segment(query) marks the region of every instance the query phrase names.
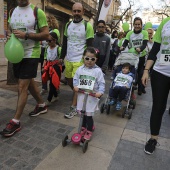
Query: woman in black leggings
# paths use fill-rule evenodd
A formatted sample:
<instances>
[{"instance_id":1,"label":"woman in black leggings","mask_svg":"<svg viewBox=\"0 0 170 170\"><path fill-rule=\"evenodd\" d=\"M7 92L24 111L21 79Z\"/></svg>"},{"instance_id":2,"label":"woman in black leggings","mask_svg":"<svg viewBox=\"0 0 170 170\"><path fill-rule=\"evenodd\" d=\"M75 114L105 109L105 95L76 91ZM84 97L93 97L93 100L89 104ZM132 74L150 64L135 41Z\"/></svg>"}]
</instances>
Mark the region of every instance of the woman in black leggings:
<instances>
[{"instance_id":1,"label":"woman in black leggings","mask_svg":"<svg viewBox=\"0 0 170 170\"><path fill-rule=\"evenodd\" d=\"M154 37L154 44L149 54L142 79L142 83L146 86L149 76L149 71L155 61L156 61L151 76L151 80L152 94L153 102L150 120L150 123L151 137L147 142L145 146L144 151L148 154L152 154L154 151L157 144L157 141L160 129L163 115L165 111L167 103L168 96L170 89L170 36L170 16L162 21Z\"/></svg>"}]
</instances>

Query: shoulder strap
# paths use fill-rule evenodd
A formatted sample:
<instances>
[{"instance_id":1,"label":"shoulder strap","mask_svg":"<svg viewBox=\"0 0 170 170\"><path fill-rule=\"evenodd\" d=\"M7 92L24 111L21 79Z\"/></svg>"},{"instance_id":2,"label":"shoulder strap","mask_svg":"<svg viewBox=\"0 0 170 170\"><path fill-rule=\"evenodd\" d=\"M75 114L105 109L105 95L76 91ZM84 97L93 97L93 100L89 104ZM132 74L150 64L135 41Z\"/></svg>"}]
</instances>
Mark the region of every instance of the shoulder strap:
<instances>
[{"instance_id":1,"label":"shoulder strap","mask_svg":"<svg viewBox=\"0 0 170 170\"><path fill-rule=\"evenodd\" d=\"M15 8L12 8L9 12L9 17L11 18L13 12Z\"/></svg>"},{"instance_id":2,"label":"shoulder strap","mask_svg":"<svg viewBox=\"0 0 170 170\"><path fill-rule=\"evenodd\" d=\"M61 47L59 45L57 48L57 55L60 59L61 53Z\"/></svg>"},{"instance_id":3,"label":"shoulder strap","mask_svg":"<svg viewBox=\"0 0 170 170\"><path fill-rule=\"evenodd\" d=\"M34 11L33 11L35 19L34 30L38 29L39 31L38 22L38 7L36 5L34 8Z\"/></svg>"},{"instance_id":4,"label":"shoulder strap","mask_svg":"<svg viewBox=\"0 0 170 170\"><path fill-rule=\"evenodd\" d=\"M84 20L85 30L86 32L87 26L87 21Z\"/></svg>"},{"instance_id":5,"label":"shoulder strap","mask_svg":"<svg viewBox=\"0 0 170 170\"><path fill-rule=\"evenodd\" d=\"M85 30L86 32L87 26L87 21L84 20ZM72 21L69 21L67 25L67 29L68 27Z\"/></svg>"},{"instance_id":6,"label":"shoulder strap","mask_svg":"<svg viewBox=\"0 0 170 170\"><path fill-rule=\"evenodd\" d=\"M69 21L67 24L67 29L68 27L72 21Z\"/></svg>"}]
</instances>

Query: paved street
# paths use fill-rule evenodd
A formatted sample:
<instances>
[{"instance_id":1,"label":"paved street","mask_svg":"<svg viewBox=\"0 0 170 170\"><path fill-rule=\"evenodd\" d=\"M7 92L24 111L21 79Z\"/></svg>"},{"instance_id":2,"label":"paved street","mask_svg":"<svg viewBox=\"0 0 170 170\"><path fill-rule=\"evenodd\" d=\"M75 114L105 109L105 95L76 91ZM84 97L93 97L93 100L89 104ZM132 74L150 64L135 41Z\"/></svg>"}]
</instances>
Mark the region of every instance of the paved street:
<instances>
[{"instance_id":1,"label":"paved street","mask_svg":"<svg viewBox=\"0 0 170 170\"><path fill-rule=\"evenodd\" d=\"M27 104L22 117L21 122L22 130L11 138L6 138L0 137L0 170L71 170L78 170L80 169L95 170L170 170L169 164L170 160L170 117L167 110L165 112L161 129L159 141L160 146L158 146L154 154L150 156L145 154L143 150L145 142L149 139L149 120L152 101L150 84L146 89L147 93L141 96L137 96L137 103L136 107L133 111L132 119L121 118L121 111L115 112L111 107L111 114L108 115L97 112L94 118L96 129L93 136L92 141L90 141L88 149L86 153L83 153L81 146L69 145L64 148L62 147L61 142L62 139L66 134L70 135L77 131L79 121L79 117L77 116L70 120L64 118L64 114L68 109L71 103L72 93L69 87L65 85L61 85L60 91L59 100L49 107L48 113L34 118L28 116L29 112L33 110L36 103L33 98L29 95ZM6 123L11 119L15 112L17 97L17 92L0 88L0 112L1 116L0 121L0 129L4 128ZM106 76L106 84L107 82L106 93L99 103L102 103L108 93L110 82L110 73L108 72ZM0 74L0 80L5 79L6 69L4 66ZM170 99L169 97L167 109L170 105ZM46 100L46 95L42 97ZM36 79L39 80L39 75Z\"/></svg>"}]
</instances>

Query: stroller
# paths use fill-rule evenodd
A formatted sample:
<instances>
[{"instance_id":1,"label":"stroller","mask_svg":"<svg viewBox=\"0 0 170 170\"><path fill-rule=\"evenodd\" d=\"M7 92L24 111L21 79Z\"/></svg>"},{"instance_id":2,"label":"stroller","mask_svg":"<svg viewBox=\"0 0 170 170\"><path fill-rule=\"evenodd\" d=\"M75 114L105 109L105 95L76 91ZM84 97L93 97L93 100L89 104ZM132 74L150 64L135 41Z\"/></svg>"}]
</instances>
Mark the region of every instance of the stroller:
<instances>
[{"instance_id":1,"label":"stroller","mask_svg":"<svg viewBox=\"0 0 170 170\"><path fill-rule=\"evenodd\" d=\"M126 96L123 100L127 102L127 105L123 108L122 117L123 119L126 115L130 120L132 115L132 110L135 109L136 103L135 99L133 99L132 94L133 89L133 85L137 80L137 69L139 61L139 56L135 54L126 52L121 52L116 61L114 67L115 65L115 68L113 74L113 78L115 78L118 72L119 74L122 69L122 65L125 63L129 63L131 66L131 75L133 79L133 83L131 85L129 90L127 91ZM107 95L107 99L106 97L105 102L101 104L100 111L102 114L106 109L106 113L109 114L110 112L110 106L111 108L110 102L112 98L111 96ZM113 81L110 86L110 88L113 88L113 84L115 82ZM114 104L113 106L115 106Z\"/></svg>"}]
</instances>

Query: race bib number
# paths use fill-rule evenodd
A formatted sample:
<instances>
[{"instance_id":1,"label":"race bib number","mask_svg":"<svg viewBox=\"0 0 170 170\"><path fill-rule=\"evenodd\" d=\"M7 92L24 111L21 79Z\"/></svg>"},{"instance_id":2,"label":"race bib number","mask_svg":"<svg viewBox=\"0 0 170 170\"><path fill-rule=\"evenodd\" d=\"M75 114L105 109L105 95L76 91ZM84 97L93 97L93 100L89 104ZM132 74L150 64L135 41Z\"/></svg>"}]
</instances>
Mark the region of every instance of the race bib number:
<instances>
[{"instance_id":1,"label":"race bib number","mask_svg":"<svg viewBox=\"0 0 170 170\"><path fill-rule=\"evenodd\" d=\"M78 88L88 90L93 90L95 82L95 77L90 76L86 75L80 75Z\"/></svg>"},{"instance_id":2,"label":"race bib number","mask_svg":"<svg viewBox=\"0 0 170 170\"><path fill-rule=\"evenodd\" d=\"M132 43L135 48L140 47L142 44L142 39L137 39L139 40L132 40Z\"/></svg>"},{"instance_id":3,"label":"race bib number","mask_svg":"<svg viewBox=\"0 0 170 170\"><path fill-rule=\"evenodd\" d=\"M116 83L120 83L125 84L128 82L128 79L123 77L117 77L115 81Z\"/></svg>"},{"instance_id":4,"label":"race bib number","mask_svg":"<svg viewBox=\"0 0 170 170\"><path fill-rule=\"evenodd\" d=\"M161 64L159 65L170 65L170 50L162 50L160 57L159 63Z\"/></svg>"}]
</instances>

